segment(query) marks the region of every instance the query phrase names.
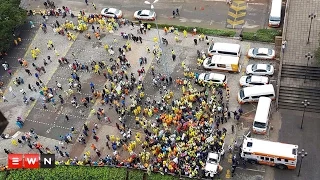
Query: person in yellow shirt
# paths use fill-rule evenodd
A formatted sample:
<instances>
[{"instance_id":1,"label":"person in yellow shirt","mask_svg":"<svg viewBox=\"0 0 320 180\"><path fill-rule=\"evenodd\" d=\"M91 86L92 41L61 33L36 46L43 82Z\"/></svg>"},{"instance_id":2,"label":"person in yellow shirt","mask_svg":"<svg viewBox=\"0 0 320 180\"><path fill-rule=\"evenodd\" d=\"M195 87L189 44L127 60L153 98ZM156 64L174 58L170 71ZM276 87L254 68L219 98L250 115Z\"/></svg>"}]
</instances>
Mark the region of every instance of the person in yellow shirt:
<instances>
[{"instance_id":1,"label":"person in yellow shirt","mask_svg":"<svg viewBox=\"0 0 320 180\"><path fill-rule=\"evenodd\" d=\"M187 31L185 29L183 32L184 37L187 38Z\"/></svg>"}]
</instances>

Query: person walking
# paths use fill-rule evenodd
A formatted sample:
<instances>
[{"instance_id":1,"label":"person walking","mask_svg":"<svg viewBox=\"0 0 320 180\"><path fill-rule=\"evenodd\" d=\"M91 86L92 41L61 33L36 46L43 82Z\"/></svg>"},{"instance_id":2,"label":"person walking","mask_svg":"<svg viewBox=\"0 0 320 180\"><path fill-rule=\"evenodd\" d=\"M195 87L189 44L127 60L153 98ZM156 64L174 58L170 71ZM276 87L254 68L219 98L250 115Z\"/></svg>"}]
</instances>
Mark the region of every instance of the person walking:
<instances>
[{"instance_id":1,"label":"person walking","mask_svg":"<svg viewBox=\"0 0 320 180\"><path fill-rule=\"evenodd\" d=\"M108 141L106 141L106 145L110 151L110 146Z\"/></svg>"},{"instance_id":2,"label":"person walking","mask_svg":"<svg viewBox=\"0 0 320 180\"><path fill-rule=\"evenodd\" d=\"M85 123L83 126L84 130L88 131L89 129L87 125Z\"/></svg>"},{"instance_id":3,"label":"person walking","mask_svg":"<svg viewBox=\"0 0 320 180\"><path fill-rule=\"evenodd\" d=\"M112 123L110 117L105 117L105 120L109 122L110 123Z\"/></svg>"},{"instance_id":4,"label":"person walking","mask_svg":"<svg viewBox=\"0 0 320 180\"><path fill-rule=\"evenodd\" d=\"M64 153L67 158L70 158L70 156L68 152L66 152Z\"/></svg>"},{"instance_id":5,"label":"person walking","mask_svg":"<svg viewBox=\"0 0 320 180\"><path fill-rule=\"evenodd\" d=\"M93 135L93 139L97 142L98 142L99 138L97 135Z\"/></svg>"},{"instance_id":6,"label":"person walking","mask_svg":"<svg viewBox=\"0 0 320 180\"><path fill-rule=\"evenodd\" d=\"M8 102L8 101L4 95L2 95L3 102Z\"/></svg>"},{"instance_id":7,"label":"person walking","mask_svg":"<svg viewBox=\"0 0 320 180\"><path fill-rule=\"evenodd\" d=\"M95 151L98 157L102 156L101 155L100 151L97 149L95 149Z\"/></svg>"},{"instance_id":8,"label":"person walking","mask_svg":"<svg viewBox=\"0 0 320 180\"><path fill-rule=\"evenodd\" d=\"M85 0L86 5L90 5L88 3L88 0Z\"/></svg>"},{"instance_id":9,"label":"person walking","mask_svg":"<svg viewBox=\"0 0 320 180\"><path fill-rule=\"evenodd\" d=\"M238 112L236 111L233 112L234 118L235 120L236 118L236 117L238 114Z\"/></svg>"},{"instance_id":10,"label":"person walking","mask_svg":"<svg viewBox=\"0 0 320 180\"><path fill-rule=\"evenodd\" d=\"M68 122L69 120L69 119L68 115L65 115L65 118Z\"/></svg>"},{"instance_id":11,"label":"person walking","mask_svg":"<svg viewBox=\"0 0 320 180\"><path fill-rule=\"evenodd\" d=\"M240 117L243 113L243 111L240 107L238 110Z\"/></svg>"},{"instance_id":12,"label":"person walking","mask_svg":"<svg viewBox=\"0 0 320 180\"><path fill-rule=\"evenodd\" d=\"M25 72L30 76L32 76L32 74L29 69L25 69Z\"/></svg>"},{"instance_id":13,"label":"person walking","mask_svg":"<svg viewBox=\"0 0 320 180\"><path fill-rule=\"evenodd\" d=\"M97 10L96 6L94 2L92 2L92 5L95 10Z\"/></svg>"},{"instance_id":14,"label":"person walking","mask_svg":"<svg viewBox=\"0 0 320 180\"><path fill-rule=\"evenodd\" d=\"M172 60L175 61L176 59L176 55L174 54L172 54Z\"/></svg>"},{"instance_id":15,"label":"person walking","mask_svg":"<svg viewBox=\"0 0 320 180\"><path fill-rule=\"evenodd\" d=\"M83 134L86 136L88 136L88 134L86 130L83 130Z\"/></svg>"}]
</instances>

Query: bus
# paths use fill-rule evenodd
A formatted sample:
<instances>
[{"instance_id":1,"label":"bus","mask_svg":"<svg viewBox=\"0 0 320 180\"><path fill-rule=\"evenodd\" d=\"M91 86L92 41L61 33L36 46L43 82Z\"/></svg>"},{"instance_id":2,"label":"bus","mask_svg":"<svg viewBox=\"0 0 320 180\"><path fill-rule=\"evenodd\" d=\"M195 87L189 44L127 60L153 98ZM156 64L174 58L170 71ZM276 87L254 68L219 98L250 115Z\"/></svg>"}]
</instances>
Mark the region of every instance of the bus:
<instances>
[{"instance_id":1,"label":"bus","mask_svg":"<svg viewBox=\"0 0 320 180\"><path fill-rule=\"evenodd\" d=\"M257 134L266 134L267 132L269 121L271 107L271 103L272 99L267 97L260 97L258 103L256 111L255 116L253 123L253 132Z\"/></svg>"},{"instance_id":2,"label":"bus","mask_svg":"<svg viewBox=\"0 0 320 180\"><path fill-rule=\"evenodd\" d=\"M297 164L298 146L298 145L289 144L264 140L257 139L253 138L245 137L241 148L241 157L243 158L250 163L255 164L260 164L267 165L279 168L280 169L295 169Z\"/></svg>"},{"instance_id":3,"label":"bus","mask_svg":"<svg viewBox=\"0 0 320 180\"><path fill-rule=\"evenodd\" d=\"M270 10L269 23L269 27L280 27L281 19L282 0L272 0L271 11Z\"/></svg>"}]
</instances>

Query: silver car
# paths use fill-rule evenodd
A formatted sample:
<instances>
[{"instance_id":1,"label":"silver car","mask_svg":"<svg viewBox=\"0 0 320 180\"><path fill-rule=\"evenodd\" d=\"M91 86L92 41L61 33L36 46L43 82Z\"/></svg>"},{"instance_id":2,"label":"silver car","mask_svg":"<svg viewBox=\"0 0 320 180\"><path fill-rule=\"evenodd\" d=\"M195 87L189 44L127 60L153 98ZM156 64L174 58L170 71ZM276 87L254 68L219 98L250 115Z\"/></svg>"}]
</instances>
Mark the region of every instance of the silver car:
<instances>
[{"instance_id":1,"label":"silver car","mask_svg":"<svg viewBox=\"0 0 320 180\"><path fill-rule=\"evenodd\" d=\"M251 75L260 75L264 76L264 75L268 76L272 76L274 73L274 67L272 65L268 64L249 64L246 68L246 74Z\"/></svg>"},{"instance_id":2,"label":"silver car","mask_svg":"<svg viewBox=\"0 0 320 180\"><path fill-rule=\"evenodd\" d=\"M252 59L257 59L274 60L275 58L275 51L273 49L265 48L253 48L249 49L247 56Z\"/></svg>"},{"instance_id":3,"label":"silver car","mask_svg":"<svg viewBox=\"0 0 320 180\"><path fill-rule=\"evenodd\" d=\"M265 76L242 76L239 81L240 86L243 87L248 87L260 85L265 85L269 83L269 78Z\"/></svg>"},{"instance_id":4,"label":"silver car","mask_svg":"<svg viewBox=\"0 0 320 180\"><path fill-rule=\"evenodd\" d=\"M136 11L134 14L134 18L138 20L151 20L151 21L155 20L156 16L156 13L154 11L150 10L138 10L140 11Z\"/></svg>"},{"instance_id":5,"label":"silver car","mask_svg":"<svg viewBox=\"0 0 320 180\"><path fill-rule=\"evenodd\" d=\"M121 10L114 8L104 8L103 10L102 8L101 15L102 15L106 17L113 18L122 18L123 16L123 14Z\"/></svg>"}]
</instances>

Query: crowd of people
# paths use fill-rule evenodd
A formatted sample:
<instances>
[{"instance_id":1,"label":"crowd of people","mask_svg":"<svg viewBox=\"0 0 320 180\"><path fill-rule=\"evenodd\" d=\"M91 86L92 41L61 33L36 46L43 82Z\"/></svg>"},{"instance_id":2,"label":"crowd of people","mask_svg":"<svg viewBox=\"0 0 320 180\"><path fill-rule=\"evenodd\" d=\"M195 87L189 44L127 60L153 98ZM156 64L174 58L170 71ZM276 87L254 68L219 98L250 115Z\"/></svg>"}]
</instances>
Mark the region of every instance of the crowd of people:
<instances>
[{"instance_id":1,"label":"crowd of people","mask_svg":"<svg viewBox=\"0 0 320 180\"><path fill-rule=\"evenodd\" d=\"M49 104L56 108L57 100L62 104L70 97L76 112L80 104L89 109L88 105L96 100L100 107L92 111L99 121L112 122L108 112L114 110L117 114L116 127L121 135L106 134L106 145L113 153L108 155L102 154L95 144L90 145L92 149L96 154L99 160L93 160L94 156L88 151L81 157L70 157L69 152L64 152L56 145L55 151L62 157L66 157L65 161L57 161L56 164L75 165L110 165L144 169L150 172L170 173L192 177L202 176L208 153L212 151L220 151L223 146L228 129L218 127L229 121L232 113L229 109L228 104L230 93L230 89L225 83L224 87L212 85L208 86L197 80L197 74L190 72L184 74L184 78L174 78L167 74L162 74L152 65L148 73L143 66L148 63L147 58L141 57L139 61L141 69L133 70L127 58L127 52L131 51L131 41L137 38L143 44L138 35L123 32L121 34L125 42L113 41L114 45L119 42L120 46L118 52L113 49L112 44L105 44L104 47L111 56L108 62L104 60L95 60L89 63L80 63L72 52L72 60L59 56L54 48L54 42L50 40L47 44L47 49L55 51L57 57L52 58L48 56L43 61L44 65L40 66L32 63L35 73L31 73L27 61L19 58L20 65L24 67L27 74L36 78L35 85L28 84L29 90L39 92L42 98L42 105L45 110ZM78 24L74 25L71 20L61 24L57 21L51 25L55 33L61 34L66 33L69 40L76 40L71 30L86 31L90 25L93 32L87 32L86 36L90 42L92 33L100 42L100 33L117 31L122 26L126 25L134 27L133 23L122 19L107 19L98 14L86 15L82 11L78 18ZM60 66L68 66L70 70L70 76L67 82L56 82L54 86L49 87L41 81L41 74L46 72L44 67L49 66L53 59L58 59ZM90 82L91 95L78 100L74 93L82 91L82 82L77 72L92 72L105 77L107 83L100 89L92 82ZM77 138L78 142L87 145L87 137L90 130L96 142L100 139L96 133L97 125L91 130L85 123L80 131L81 135ZM40 153L53 153L49 148L45 148L39 143L33 144L30 140L33 136L37 141L35 131L29 131L28 137L19 141L26 141L29 147L38 149ZM147 87L159 92L159 96L155 98L146 93L146 83L142 80L147 76L152 76L154 86ZM157 40L152 51L157 62L161 58L162 52ZM72 141L75 129L72 127L69 133L59 138L68 144ZM32 56L35 60L42 53L39 48L35 47L31 51ZM243 111L240 109L233 112L234 120L239 120ZM141 31L150 27L141 23L139 26ZM23 127L23 121L18 117L17 122L19 127ZM199 42L207 38L203 35L199 35ZM127 153L129 158L120 157L122 153ZM134 121L135 127L129 127L130 121ZM28 101L27 95L24 93L24 102ZM64 8L62 14L66 11L70 13L70 9ZM139 132L133 133L132 128L136 128ZM46 26L46 18L44 17L43 27ZM182 68L187 68L183 61ZM179 15L178 10L173 16ZM64 117L69 120L67 113ZM187 37L185 30L183 35ZM68 84L67 88L62 84ZM11 151L5 149L6 153ZM55 15L58 13L50 12ZM84 116L83 112L79 114Z\"/></svg>"}]
</instances>

